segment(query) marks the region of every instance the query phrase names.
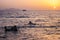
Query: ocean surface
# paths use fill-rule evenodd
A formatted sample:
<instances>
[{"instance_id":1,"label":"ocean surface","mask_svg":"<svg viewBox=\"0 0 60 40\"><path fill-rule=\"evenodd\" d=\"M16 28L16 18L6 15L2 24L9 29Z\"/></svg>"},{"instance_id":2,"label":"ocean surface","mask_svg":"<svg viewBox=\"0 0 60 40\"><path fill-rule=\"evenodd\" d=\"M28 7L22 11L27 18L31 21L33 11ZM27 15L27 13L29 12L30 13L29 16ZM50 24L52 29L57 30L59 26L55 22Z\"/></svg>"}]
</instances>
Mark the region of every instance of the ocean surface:
<instances>
[{"instance_id":1,"label":"ocean surface","mask_svg":"<svg viewBox=\"0 0 60 40\"><path fill-rule=\"evenodd\" d=\"M49 17L56 18L60 18L60 11L59 10L53 11L55 10L50 11L52 10L47 11L49 10L30 10L24 11L18 10L20 11L16 10L0 10L0 18L51 18Z\"/></svg>"},{"instance_id":2,"label":"ocean surface","mask_svg":"<svg viewBox=\"0 0 60 40\"><path fill-rule=\"evenodd\" d=\"M0 40L60 40L60 11L58 10L55 11L51 10L53 11L49 10L51 11L43 10L34 10L36 11L32 10L23 11L19 10L0 10ZM18 31L16 32L9 32L9 30L6 34L4 30L5 30L4 27L7 26L15 26L13 25L20 26L24 26L27 28L18 28ZM38 28L36 25L36 28L30 28L26 27L28 24L30 20L31 22L37 24L39 26L43 26L43 28ZM44 28L44 26L55 26L58 28L47 28L49 27Z\"/></svg>"}]
</instances>

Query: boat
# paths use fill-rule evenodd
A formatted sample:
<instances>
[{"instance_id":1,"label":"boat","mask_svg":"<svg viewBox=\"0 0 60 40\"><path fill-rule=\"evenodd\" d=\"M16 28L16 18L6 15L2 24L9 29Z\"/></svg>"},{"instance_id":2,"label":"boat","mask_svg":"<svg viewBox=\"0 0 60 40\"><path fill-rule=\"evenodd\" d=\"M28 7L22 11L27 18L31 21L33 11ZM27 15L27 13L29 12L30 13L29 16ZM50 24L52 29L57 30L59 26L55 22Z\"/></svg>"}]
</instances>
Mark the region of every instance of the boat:
<instances>
[{"instance_id":1,"label":"boat","mask_svg":"<svg viewBox=\"0 0 60 40\"><path fill-rule=\"evenodd\" d=\"M24 9L23 9L22 11L28 11Z\"/></svg>"},{"instance_id":2,"label":"boat","mask_svg":"<svg viewBox=\"0 0 60 40\"><path fill-rule=\"evenodd\" d=\"M18 31L17 28L17 26L6 26L4 27L5 31L5 32L10 31Z\"/></svg>"}]
</instances>

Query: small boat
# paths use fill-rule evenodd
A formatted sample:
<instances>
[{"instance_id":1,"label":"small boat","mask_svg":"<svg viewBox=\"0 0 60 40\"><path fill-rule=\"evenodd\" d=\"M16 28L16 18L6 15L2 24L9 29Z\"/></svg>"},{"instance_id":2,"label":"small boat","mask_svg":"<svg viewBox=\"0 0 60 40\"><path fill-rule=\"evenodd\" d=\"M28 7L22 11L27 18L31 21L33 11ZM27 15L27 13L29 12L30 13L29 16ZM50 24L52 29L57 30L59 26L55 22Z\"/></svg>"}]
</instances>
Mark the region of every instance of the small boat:
<instances>
[{"instance_id":1,"label":"small boat","mask_svg":"<svg viewBox=\"0 0 60 40\"><path fill-rule=\"evenodd\" d=\"M24 9L24 10L21 11L28 11Z\"/></svg>"},{"instance_id":2,"label":"small boat","mask_svg":"<svg viewBox=\"0 0 60 40\"><path fill-rule=\"evenodd\" d=\"M16 26L5 26L4 28L6 33L7 30L8 31L18 31ZM10 28L9 29L9 27L10 27Z\"/></svg>"}]
</instances>

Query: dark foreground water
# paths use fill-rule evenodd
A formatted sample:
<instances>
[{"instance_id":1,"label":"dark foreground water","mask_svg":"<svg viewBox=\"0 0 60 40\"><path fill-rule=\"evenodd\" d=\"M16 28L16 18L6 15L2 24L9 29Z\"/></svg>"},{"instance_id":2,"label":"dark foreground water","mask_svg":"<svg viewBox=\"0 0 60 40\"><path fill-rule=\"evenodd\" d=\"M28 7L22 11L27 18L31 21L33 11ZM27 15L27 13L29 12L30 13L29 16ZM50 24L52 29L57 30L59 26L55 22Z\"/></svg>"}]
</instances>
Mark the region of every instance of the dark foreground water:
<instances>
[{"instance_id":1,"label":"dark foreground water","mask_svg":"<svg viewBox=\"0 0 60 40\"><path fill-rule=\"evenodd\" d=\"M0 40L60 40L60 28L55 29L57 28L21 28L17 30L19 31L17 32L9 32L5 33L4 30L5 29L0 29ZM2 30L3 30L3 31L2 32Z\"/></svg>"},{"instance_id":2,"label":"dark foreground water","mask_svg":"<svg viewBox=\"0 0 60 40\"><path fill-rule=\"evenodd\" d=\"M59 27L60 27L60 23L59 22L60 22L60 18L53 18L53 19L50 19L50 18L0 18L0 40L60 40L60 28ZM51 26L51 25L57 26L57 28L47 28L47 27L46 28L38 28L37 26L36 28L28 28L28 27L25 27L25 28L18 28L18 32L8 32L6 33L4 32L4 28L3 28L4 26L14 26L14 25L21 26L21 25L25 25L25 26L28 25L29 21L32 21L34 23L38 24L39 26ZM59 26L59 27L58 27Z\"/></svg>"}]
</instances>

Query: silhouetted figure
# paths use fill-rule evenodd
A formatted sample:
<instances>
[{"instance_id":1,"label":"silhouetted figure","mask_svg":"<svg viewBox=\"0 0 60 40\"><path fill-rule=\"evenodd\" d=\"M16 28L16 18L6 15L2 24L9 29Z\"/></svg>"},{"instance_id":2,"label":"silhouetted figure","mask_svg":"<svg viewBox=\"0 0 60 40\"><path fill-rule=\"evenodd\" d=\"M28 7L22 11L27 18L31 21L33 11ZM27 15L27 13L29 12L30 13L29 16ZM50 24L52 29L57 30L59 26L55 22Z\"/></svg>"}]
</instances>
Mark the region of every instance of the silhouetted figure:
<instances>
[{"instance_id":1,"label":"silhouetted figure","mask_svg":"<svg viewBox=\"0 0 60 40\"><path fill-rule=\"evenodd\" d=\"M5 31L7 31L7 27L6 26L4 27Z\"/></svg>"},{"instance_id":2,"label":"silhouetted figure","mask_svg":"<svg viewBox=\"0 0 60 40\"><path fill-rule=\"evenodd\" d=\"M28 24L31 24L29 25L33 24L30 20Z\"/></svg>"},{"instance_id":3,"label":"silhouetted figure","mask_svg":"<svg viewBox=\"0 0 60 40\"><path fill-rule=\"evenodd\" d=\"M36 25L36 24L31 22L30 20L28 24L31 25Z\"/></svg>"},{"instance_id":4,"label":"silhouetted figure","mask_svg":"<svg viewBox=\"0 0 60 40\"><path fill-rule=\"evenodd\" d=\"M14 28L13 26L11 30L16 31L17 31L17 27L15 25Z\"/></svg>"},{"instance_id":5,"label":"silhouetted figure","mask_svg":"<svg viewBox=\"0 0 60 40\"><path fill-rule=\"evenodd\" d=\"M31 27L35 27L36 24L31 22L30 20L28 24L30 28Z\"/></svg>"}]
</instances>

